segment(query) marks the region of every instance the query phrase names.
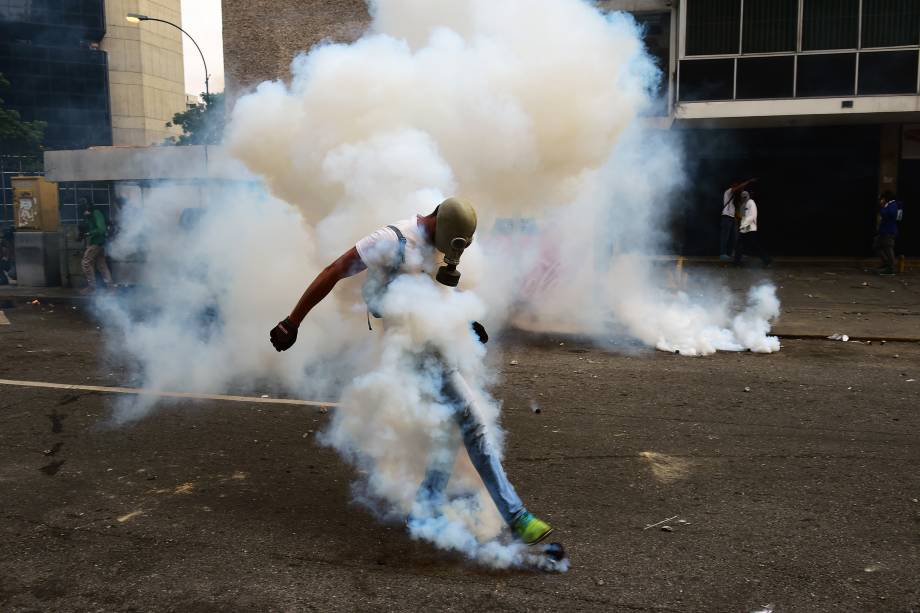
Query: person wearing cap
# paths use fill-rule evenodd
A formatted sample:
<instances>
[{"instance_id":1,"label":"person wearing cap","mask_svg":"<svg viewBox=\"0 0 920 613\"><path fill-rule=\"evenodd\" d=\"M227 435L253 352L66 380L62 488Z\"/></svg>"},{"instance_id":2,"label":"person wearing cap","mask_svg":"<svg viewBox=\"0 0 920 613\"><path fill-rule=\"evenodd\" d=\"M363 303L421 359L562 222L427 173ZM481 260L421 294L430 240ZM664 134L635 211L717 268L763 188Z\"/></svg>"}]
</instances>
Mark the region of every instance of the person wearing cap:
<instances>
[{"instance_id":1,"label":"person wearing cap","mask_svg":"<svg viewBox=\"0 0 920 613\"><path fill-rule=\"evenodd\" d=\"M471 242L476 228L476 213L471 205L457 198L447 198L429 215L420 215L385 226L366 236L319 273L287 317L270 332L270 340L277 351L285 351L295 344L299 325L313 308L326 297L340 280L367 270L368 276L362 292L368 308L368 318L385 316L380 298L394 277L403 274L433 273L436 266L436 252L443 253L445 265L438 268L436 279L446 286L456 286L460 275L456 268L463 251ZM472 393L457 371L445 367L440 400L453 408L460 436L472 463L501 515L517 538L528 545L538 543L551 533L551 526L528 512L502 467L499 453L486 434L485 423ZM429 461L425 478L419 490L419 499L436 500L443 494L450 476L451 461L446 463L442 459ZM472 322L472 330L484 344L489 337L480 323Z\"/></svg>"},{"instance_id":2,"label":"person wearing cap","mask_svg":"<svg viewBox=\"0 0 920 613\"><path fill-rule=\"evenodd\" d=\"M760 242L757 230L757 219L758 213L756 204L747 191L742 191L740 195L740 210L741 218L739 224L739 239L735 252L734 265L740 266L744 252L759 256L763 263L764 267L769 267L773 260L766 252Z\"/></svg>"}]
</instances>

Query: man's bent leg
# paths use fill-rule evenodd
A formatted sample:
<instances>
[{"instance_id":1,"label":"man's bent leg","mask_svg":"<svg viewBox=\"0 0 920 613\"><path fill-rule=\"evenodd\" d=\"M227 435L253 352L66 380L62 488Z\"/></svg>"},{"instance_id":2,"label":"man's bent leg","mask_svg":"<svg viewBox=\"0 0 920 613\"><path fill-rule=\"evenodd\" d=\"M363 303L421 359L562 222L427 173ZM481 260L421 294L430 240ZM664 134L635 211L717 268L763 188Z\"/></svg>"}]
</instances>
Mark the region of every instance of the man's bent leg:
<instances>
[{"instance_id":1,"label":"man's bent leg","mask_svg":"<svg viewBox=\"0 0 920 613\"><path fill-rule=\"evenodd\" d=\"M459 431L454 423L448 423L433 439L433 445L429 455L425 476L416 495L415 501L419 512L426 514L434 513L447 502L445 494L460 445L460 435Z\"/></svg>"},{"instance_id":2,"label":"man's bent leg","mask_svg":"<svg viewBox=\"0 0 920 613\"><path fill-rule=\"evenodd\" d=\"M97 258L97 265L103 279L107 286L111 287L113 284L113 280L106 258L106 253L104 247L99 247L99 252Z\"/></svg>"},{"instance_id":3,"label":"man's bent leg","mask_svg":"<svg viewBox=\"0 0 920 613\"><path fill-rule=\"evenodd\" d=\"M734 245L736 241L735 218L723 215L721 217L720 242L720 256L732 257Z\"/></svg>"},{"instance_id":4,"label":"man's bent leg","mask_svg":"<svg viewBox=\"0 0 920 613\"><path fill-rule=\"evenodd\" d=\"M443 391L446 400L454 405L462 439L472 462L503 519L511 526L527 512L524 505L506 475L497 452L486 435L485 423L474 396L467 383L458 371L444 371Z\"/></svg>"},{"instance_id":5,"label":"man's bent leg","mask_svg":"<svg viewBox=\"0 0 920 613\"><path fill-rule=\"evenodd\" d=\"M88 287L94 289L96 286L95 272L93 264L100 248L95 245L89 245L85 250L81 262L82 271L87 281Z\"/></svg>"},{"instance_id":6,"label":"man's bent leg","mask_svg":"<svg viewBox=\"0 0 920 613\"><path fill-rule=\"evenodd\" d=\"M895 256L894 251L895 237L890 235L881 235L879 241L881 254L884 264L885 272L893 273L895 266Z\"/></svg>"}]
</instances>

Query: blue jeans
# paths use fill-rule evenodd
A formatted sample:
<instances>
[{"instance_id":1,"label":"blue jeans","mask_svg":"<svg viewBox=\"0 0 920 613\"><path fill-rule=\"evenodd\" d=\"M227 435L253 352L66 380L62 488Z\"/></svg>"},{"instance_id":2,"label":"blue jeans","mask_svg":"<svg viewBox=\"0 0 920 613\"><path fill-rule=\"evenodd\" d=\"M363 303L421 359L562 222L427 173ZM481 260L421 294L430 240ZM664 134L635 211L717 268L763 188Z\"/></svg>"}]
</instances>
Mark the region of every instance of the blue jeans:
<instances>
[{"instance_id":1,"label":"blue jeans","mask_svg":"<svg viewBox=\"0 0 920 613\"><path fill-rule=\"evenodd\" d=\"M461 439L473 464L503 519L511 526L527 510L506 475L497 452L486 435L483 416L468 385L458 371L444 368L442 382L442 394L445 401L453 407L455 420L459 428L439 433L435 438L435 444L429 459L425 477L417 495L417 500L427 500L436 507L446 502L445 494Z\"/></svg>"}]
</instances>

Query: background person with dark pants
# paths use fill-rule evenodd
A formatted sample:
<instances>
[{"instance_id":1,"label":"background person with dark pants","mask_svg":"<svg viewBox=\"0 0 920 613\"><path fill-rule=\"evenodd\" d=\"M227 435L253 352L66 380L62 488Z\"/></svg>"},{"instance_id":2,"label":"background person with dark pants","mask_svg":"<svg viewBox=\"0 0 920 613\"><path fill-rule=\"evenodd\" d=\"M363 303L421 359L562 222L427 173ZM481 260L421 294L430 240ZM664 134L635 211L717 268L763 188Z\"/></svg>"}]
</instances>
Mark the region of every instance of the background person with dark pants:
<instances>
[{"instance_id":1,"label":"background person with dark pants","mask_svg":"<svg viewBox=\"0 0 920 613\"><path fill-rule=\"evenodd\" d=\"M898 228L899 206L892 192L885 192L880 199L880 208L878 218L878 231L876 241L877 249L882 261L882 268L878 269L878 274L888 276L895 274L895 255L894 251Z\"/></svg>"},{"instance_id":2,"label":"background person with dark pants","mask_svg":"<svg viewBox=\"0 0 920 613\"><path fill-rule=\"evenodd\" d=\"M736 246L738 231L738 223L740 216L736 210L736 205L740 205L739 198L740 192L748 185L757 180L753 178L745 181L734 183L723 193L720 234L720 260L725 261L730 261Z\"/></svg>"},{"instance_id":3,"label":"background person with dark pants","mask_svg":"<svg viewBox=\"0 0 920 613\"><path fill-rule=\"evenodd\" d=\"M740 193L740 207L741 218L739 228L739 236L735 251L734 265L740 266L744 253L756 255L762 260L764 267L769 267L773 260L766 252L760 242L757 230L757 205L746 190Z\"/></svg>"}]
</instances>

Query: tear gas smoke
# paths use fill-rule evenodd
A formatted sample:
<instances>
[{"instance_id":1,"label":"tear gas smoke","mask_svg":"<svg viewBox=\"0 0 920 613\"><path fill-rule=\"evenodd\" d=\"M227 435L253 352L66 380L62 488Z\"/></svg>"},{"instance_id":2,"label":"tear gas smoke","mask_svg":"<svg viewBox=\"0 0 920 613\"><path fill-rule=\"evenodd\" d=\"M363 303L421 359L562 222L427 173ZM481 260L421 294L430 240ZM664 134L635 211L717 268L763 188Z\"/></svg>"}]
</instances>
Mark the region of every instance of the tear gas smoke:
<instances>
[{"instance_id":1,"label":"tear gas smoke","mask_svg":"<svg viewBox=\"0 0 920 613\"><path fill-rule=\"evenodd\" d=\"M503 525L464 453L459 453L447 501L420 500L416 493L428 457L453 455L451 408L438 399L440 368L432 365L429 350L463 375L480 401L489 436L500 446L499 405L486 391L491 378L468 324L477 319L494 329L512 321L539 329L582 333L601 339L619 331L663 350L700 355L720 350L776 351L779 345L766 334L779 308L771 286L751 290L748 307L735 315L724 300L716 310L708 300L666 290L645 256L662 248L672 196L684 179L679 150L670 135L644 127L641 119L660 74L643 50L637 26L627 14L604 14L582 0L547 0L526 4L504 0L372 1L372 29L353 45L323 44L294 60L292 83L267 82L237 101L228 129L226 147L268 187L271 196L256 191L218 195L196 226L181 234L169 230L182 198L132 203L116 253L142 241L147 258L144 303L154 306L141 316L123 303L108 302L107 313L124 333L116 349L137 359L146 386L196 390L251 386L272 378L300 395L331 395L346 387L324 440L356 464L366 478L354 488L357 498L387 518L407 517L411 534L496 567L537 564L524 548L495 540ZM448 291L423 276L400 278L386 295L390 312L385 330L367 333L356 280L348 280L306 318L293 350L275 355L265 333L286 312L316 273L370 231L392 221L430 211L444 196L460 194L477 206L480 231L461 261L463 291ZM121 419L138 418L148 406L122 407Z\"/></svg>"}]
</instances>

